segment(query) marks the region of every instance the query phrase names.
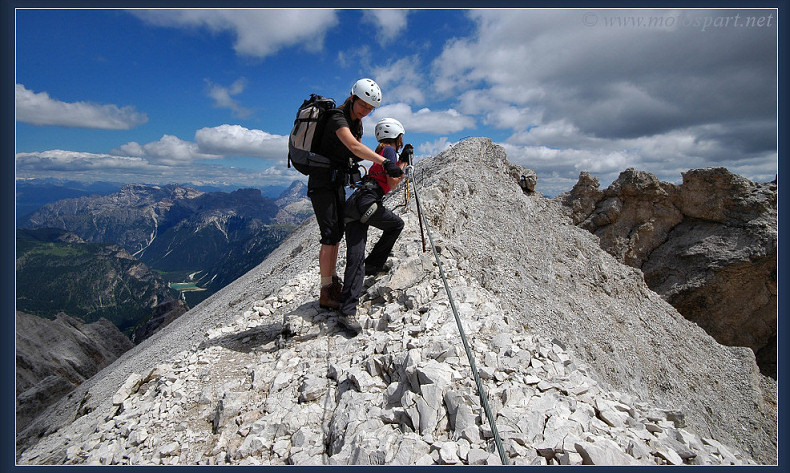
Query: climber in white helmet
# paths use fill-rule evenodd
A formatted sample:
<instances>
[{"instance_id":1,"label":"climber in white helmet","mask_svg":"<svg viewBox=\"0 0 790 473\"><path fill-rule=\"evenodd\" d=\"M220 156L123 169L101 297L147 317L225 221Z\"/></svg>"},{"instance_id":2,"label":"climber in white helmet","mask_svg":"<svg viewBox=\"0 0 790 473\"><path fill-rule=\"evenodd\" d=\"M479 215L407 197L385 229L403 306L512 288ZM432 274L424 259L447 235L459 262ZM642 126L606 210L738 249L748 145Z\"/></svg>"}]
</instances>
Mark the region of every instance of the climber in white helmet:
<instances>
[{"instance_id":1,"label":"climber in white helmet","mask_svg":"<svg viewBox=\"0 0 790 473\"><path fill-rule=\"evenodd\" d=\"M357 309L365 275L374 275L384 271L386 261L404 226L403 220L389 209L385 208L382 200L384 195L397 186L402 177L393 177L381 164L377 163L371 166L366 177L346 202L345 232L347 249L346 266L344 276L345 283L340 298L340 321L345 327L358 333L363 329L357 318ZM376 153L386 158L386 162L403 169L409 164L413 147L407 144L399 158L397 152L403 145L404 127L397 119L385 118L378 122L375 128L375 134L379 143L376 149ZM365 250L368 230L371 225L379 229L383 232L369 254L365 259Z\"/></svg>"},{"instance_id":2,"label":"climber in white helmet","mask_svg":"<svg viewBox=\"0 0 790 473\"><path fill-rule=\"evenodd\" d=\"M401 168L375 152L361 142L363 128L361 119L382 103L382 96L380 88L373 80L365 78L358 81L352 86L350 95L341 106L326 112L327 117L324 122L318 143L320 154L330 159L334 168L317 170L310 173L308 180L308 196L311 200L320 230L319 266L321 282L319 305L324 308L335 309L339 307L339 297L342 290L342 280L338 277L336 268L339 244L344 232L344 220L345 186L348 182L349 170L362 160L366 160L383 165L389 175L399 177L403 175Z\"/></svg>"}]
</instances>

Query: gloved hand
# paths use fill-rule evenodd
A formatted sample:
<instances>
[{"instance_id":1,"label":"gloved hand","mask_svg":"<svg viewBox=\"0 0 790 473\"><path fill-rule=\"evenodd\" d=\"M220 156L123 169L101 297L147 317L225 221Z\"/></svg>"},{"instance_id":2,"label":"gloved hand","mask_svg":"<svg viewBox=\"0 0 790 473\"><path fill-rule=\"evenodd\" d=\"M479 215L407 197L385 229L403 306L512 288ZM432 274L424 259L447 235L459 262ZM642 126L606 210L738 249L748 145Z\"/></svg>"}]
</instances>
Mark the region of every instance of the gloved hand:
<instances>
[{"instance_id":1,"label":"gloved hand","mask_svg":"<svg viewBox=\"0 0 790 473\"><path fill-rule=\"evenodd\" d=\"M403 170L394 163L388 159L386 159L383 164L383 167L389 176L394 178L398 178L404 175Z\"/></svg>"},{"instance_id":2,"label":"gloved hand","mask_svg":"<svg viewBox=\"0 0 790 473\"><path fill-rule=\"evenodd\" d=\"M410 163L411 157L413 154L413 146L410 144L406 144L401 152L401 153L399 157L399 161Z\"/></svg>"}]
</instances>

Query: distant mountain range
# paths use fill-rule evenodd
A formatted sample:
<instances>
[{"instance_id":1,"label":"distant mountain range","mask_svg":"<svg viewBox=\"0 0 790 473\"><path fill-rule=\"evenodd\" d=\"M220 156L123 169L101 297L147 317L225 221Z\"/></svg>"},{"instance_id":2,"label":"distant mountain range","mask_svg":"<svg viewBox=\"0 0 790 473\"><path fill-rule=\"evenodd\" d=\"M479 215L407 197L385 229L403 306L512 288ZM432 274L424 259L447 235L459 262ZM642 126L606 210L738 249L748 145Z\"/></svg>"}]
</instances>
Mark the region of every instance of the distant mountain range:
<instances>
[{"instance_id":1,"label":"distant mountain range","mask_svg":"<svg viewBox=\"0 0 790 473\"><path fill-rule=\"evenodd\" d=\"M263 196L260 189L242 189L231 192L206 192L180 185L155 186L128 184L113 193L74 197L51 202L20 220L18 227L32 229L55 228L71 232L87 242L113 244L124 248L129 254L160 274L166 282L193 282L201 291L185 293L186 301L193 306L261 262L295 227L312 214L304 182L295 182L275 198Z\"/></svg>"},{"instance_id":2,"label":"distant mountain range","mask_svg":"<svg viewBox=\"0 0 790 473\"><path fill-rule=\"evenodd\" d=\"M126 184L115 182L106 182L102 181L90 183L48 178L46 179L16 179L16 215L18 224L31 214L46 205L64 199L94 196L104 196L118 192ZM239 188L237 186L203 186L183 185L204 192L231 192ZM277 198L286 190L288 186L265 186L260 189L263 196L273 198Z\"/></svg>"}]
</instances>

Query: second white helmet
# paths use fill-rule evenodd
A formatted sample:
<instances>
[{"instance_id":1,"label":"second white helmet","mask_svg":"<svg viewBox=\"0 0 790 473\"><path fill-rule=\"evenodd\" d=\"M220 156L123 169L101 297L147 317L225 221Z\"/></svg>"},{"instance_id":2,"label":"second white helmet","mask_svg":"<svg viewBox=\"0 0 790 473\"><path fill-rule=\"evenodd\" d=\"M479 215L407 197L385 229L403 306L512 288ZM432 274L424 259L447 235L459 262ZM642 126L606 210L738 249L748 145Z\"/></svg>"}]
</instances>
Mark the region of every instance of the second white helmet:
<instances>
[{"instance_id":1,"label":"second white helmet","mask_svg":"<svg viewBox=\"0 0 790 473\"><path fill-rule=\"evenodd\" d=\"M375 125L375 134L377 141L381 141L383 139L396 139L400 134L404 134L405 130L402 124L397 120L393 118L383 118Z\"/></svg>"},{"instance_id":2,"label":"second white helmet","mask_svg":"<svg viewBox=\"0 0 790 473\"><path fill-rule=\"evenodd\" d=\"M357 81L353 86L350 93L358 97L373 107L377 107L381 104L382 98L382 94L379 86L373 80L366 78Z\"/></svg>"}]
</instances>

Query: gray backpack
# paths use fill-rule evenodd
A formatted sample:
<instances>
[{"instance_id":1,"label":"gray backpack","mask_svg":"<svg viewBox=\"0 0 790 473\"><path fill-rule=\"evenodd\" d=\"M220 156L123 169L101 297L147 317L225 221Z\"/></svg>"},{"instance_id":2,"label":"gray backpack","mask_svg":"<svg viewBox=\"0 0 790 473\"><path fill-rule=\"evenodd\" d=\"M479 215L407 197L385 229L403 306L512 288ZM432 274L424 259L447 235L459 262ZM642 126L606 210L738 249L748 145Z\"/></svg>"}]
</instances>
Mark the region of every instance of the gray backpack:
<instances>
[{"instance_id":1,"label":"gray backpack","mask_svg":"<svg viewBox=\"0 0 790 473\"><path fill-rule=\"evenodd\" d=\"M331 162L328 158L317 153L317 144L322 135L325 122L326 111L335 108L335 103L333 99L314 94L311 94L310 98L304 101L298 110L294 125L289 137L288 158L288 168L292 166L302 174L309 175L312 169L328 169L332 168Z\"/></svg>"}]
</instances>

